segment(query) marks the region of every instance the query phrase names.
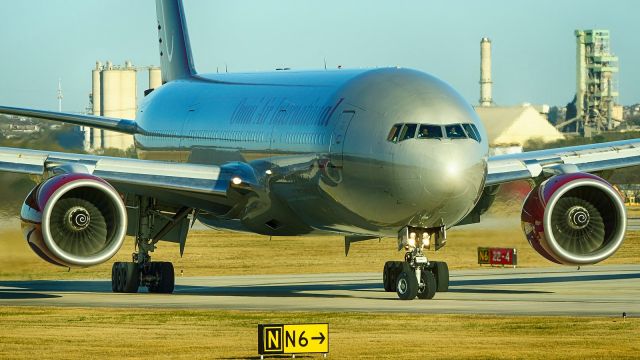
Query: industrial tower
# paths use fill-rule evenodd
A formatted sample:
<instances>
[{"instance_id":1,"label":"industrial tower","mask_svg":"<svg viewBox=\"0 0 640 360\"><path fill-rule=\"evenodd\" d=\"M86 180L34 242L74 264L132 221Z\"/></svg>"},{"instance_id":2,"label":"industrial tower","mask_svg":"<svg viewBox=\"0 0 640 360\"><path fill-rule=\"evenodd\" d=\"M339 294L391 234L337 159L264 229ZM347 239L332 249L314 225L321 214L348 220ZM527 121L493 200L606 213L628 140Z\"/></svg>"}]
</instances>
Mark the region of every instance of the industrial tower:
<instances>
[{"instance_id":1,"label":"industrial tower","mask_svg":"<svg viewBox=\"0 0 640 360\"><path fill-rule=\"evenodd\" d=\"M622 113L621 108L615 104L618 96L617 84L614 80L614 74L618 72L618 57L611 54L610 49L610 30L575 30L577 45L577 59L576 122L575 131L589 137L594 133L611 130L618 126L622 120Z\"/></svg>"}]
</instances>

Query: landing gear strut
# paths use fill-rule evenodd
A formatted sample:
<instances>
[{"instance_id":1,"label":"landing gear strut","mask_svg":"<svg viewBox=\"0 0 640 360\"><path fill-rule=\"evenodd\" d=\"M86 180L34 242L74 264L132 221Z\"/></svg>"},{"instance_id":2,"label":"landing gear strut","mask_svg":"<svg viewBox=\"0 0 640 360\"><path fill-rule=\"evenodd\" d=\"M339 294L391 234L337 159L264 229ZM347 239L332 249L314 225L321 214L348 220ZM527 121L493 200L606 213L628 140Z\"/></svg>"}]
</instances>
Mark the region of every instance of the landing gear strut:
<instances>
[{"instance_id":1,"label":"landing gear strut","mask_svg":"<svg viewBox=\"0 0 640 360\"><path fill-rule=\"evenodd\" d=\"M171 262L152 262L149 253L155 250L157 242L170 231L191 212L192 208L181 208L153 237L151 234L154 221L153 217L160 214L154 210L154 199L146 197L137 197L136 201L138 205L138 230L136 236L136 252L132 254L132 262L117 262L112 265L112 291L120 293L137 293L140 286L147 287L150 293L172 293L175 285L175 279L174 268Z\"/></svg>"},{"instance_id":2,"label":"landing gear strut","mask_svg":"<svg viewBox=\"0 0 640 360\"><path fill-rule=\"evenodd\" d=\"M424 248L430 246L430 234L428 230L419 231L420 229L406 227L400 232L399 239L399 248L406 250L404 261L390 261L385 263L383 271L383 285L386 292L396 292L398 296L401 300L411 300L417 297L421 299L432 299L436 292L444 292L448 291L449 283L449 273L447 264L444 262L429 262L423 251ZM422 236L417 240L418 234Z\"/></svg>"}]
</instances>

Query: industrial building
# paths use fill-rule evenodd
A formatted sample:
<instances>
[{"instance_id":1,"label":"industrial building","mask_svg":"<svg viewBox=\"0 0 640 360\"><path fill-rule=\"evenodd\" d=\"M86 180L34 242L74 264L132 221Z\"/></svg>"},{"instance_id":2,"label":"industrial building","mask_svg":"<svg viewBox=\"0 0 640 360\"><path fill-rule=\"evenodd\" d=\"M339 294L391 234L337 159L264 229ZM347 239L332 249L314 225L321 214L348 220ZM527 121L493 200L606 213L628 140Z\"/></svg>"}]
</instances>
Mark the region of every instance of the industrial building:
<instances>
[{"instance_id":1,"label":"industrial building","mask_svg":"<svg viewBox=\"0 0 640 360\"><path fill-rule=\"evenodd\" d=\"M618 93L615 75L619 72L618 57L611 54L610 37L610 30L591 29L593 30L576 30L576 97L574 102L567 111L567 119L556 126L566 132L572 132L589 137L595 133L613 130L623 122L623 107L617 104Z\"/></svg>"},{"instance_id":2,"label":"industrial building","mask_svg":"<svg viewBox=\"0 0 640 360\"><path fill-rule=\"evenodd\" d=\"M533 140L548 142L559 140L565 137L552 125L548 121L549 105L535 105L527 104L506 107L498 106L494 103L492 92L491 55L491 40L485 37L480 42L481 53L480 74L480 94L479 105L475 109L486 128L492 155L521 152L527 142Z\"/></svg>"},{"instance_id":3,"label":"industrial building","mask_svg":"<svg viewBox=\"0 0 640 360\"><path fill-rule=\"evenodd\" d=\"M92 91L90 95L91 111L92 115L135 120L137 108L137 72L140 68L135 68L130 61L126 61L124 66L116 66L108 60L104 66L99 60L92 72ZM83 127L84 141L83 146L86 151L111 148L126 150L134 145L133 136L105 130ZM147 67L149 74L149 89L155 89L161 85L161 76L159 67Z\"/></svg>"},{"instance_id":4,"label":"industrial building","mask_svg":"<svg viewBox=\"0 0 640 360\"><path fill-rule=\"evenodd\" d=\"M551 142L564 139L563 134L558 131L554 126L547 121L534 106L527 104L509 107L484 107L480 106L475 108L476 112L486 127L492 154L522 152L522 147L529 141L533 140L545 142Z\"/></svg>"}]
</instances>

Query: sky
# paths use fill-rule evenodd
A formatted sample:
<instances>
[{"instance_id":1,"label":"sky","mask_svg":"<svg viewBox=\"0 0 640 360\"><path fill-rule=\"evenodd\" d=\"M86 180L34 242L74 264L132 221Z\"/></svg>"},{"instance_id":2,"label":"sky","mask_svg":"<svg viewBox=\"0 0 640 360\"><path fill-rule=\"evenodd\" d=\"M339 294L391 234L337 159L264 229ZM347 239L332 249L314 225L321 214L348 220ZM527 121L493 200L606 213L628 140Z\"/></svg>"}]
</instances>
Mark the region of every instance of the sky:
<instances>
[{"instance_id":1,"label":"sky","mask_svg":"<svg viewBox=\"0 0 640 360\"><path fill-rule=\"evenodd\" d=\"M470 103L477 104L479 96L480 38L489 36L493 45L493 97L498 106L524 103L564 105L575 95L575 29L603 28L611 30L611 47L614 54L620 57L619 102L626 105L640 102L640 47L636 36L640 33L640 0L595 1L591 0L487 0L483 1L459 0L438 1L428 0L315 0L184 0L187 21L196 69L202 73L221 71L238 72L268 71L282 67L297 69L323 69L326 60L327 67L360 68L395 66L413 68L433 74L452 85ZM159 65L155 4L154 0L0 0L0 98L0 105L57 110L57 81L61 77L64 96L63 111L80 112L86 108L91 87L91 71L97 60L122 64L129 59L137 66ZM147 82L146 71L138 75L139 89L143 91Z\"/></svg>"}]
</instances>

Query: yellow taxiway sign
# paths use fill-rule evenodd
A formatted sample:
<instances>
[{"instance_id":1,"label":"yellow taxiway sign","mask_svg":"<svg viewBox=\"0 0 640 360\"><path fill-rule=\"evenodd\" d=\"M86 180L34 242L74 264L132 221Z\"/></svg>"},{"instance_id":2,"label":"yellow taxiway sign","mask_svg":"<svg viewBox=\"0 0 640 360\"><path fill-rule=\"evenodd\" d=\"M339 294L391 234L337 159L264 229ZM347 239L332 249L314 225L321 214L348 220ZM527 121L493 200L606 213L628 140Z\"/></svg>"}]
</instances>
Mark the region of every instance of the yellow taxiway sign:
<instances>
[{"instance_id":1,"label":"yellow taxiway sign","mask_svg":"<svg viewBox=\"0 0 640 360\"><path fill-rule=\"evenodd\" d=\"M324 353L329 353L329 328L328 324L258 324L258 351L259 355L278 354Z\"/></svg>"}]
</instances>

